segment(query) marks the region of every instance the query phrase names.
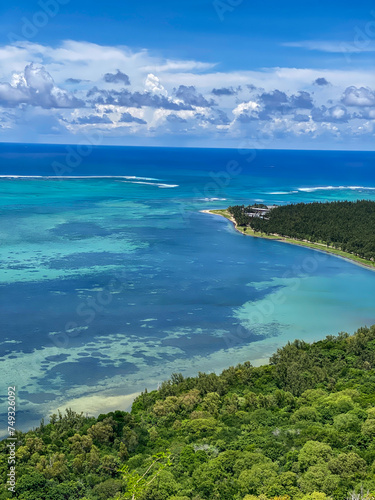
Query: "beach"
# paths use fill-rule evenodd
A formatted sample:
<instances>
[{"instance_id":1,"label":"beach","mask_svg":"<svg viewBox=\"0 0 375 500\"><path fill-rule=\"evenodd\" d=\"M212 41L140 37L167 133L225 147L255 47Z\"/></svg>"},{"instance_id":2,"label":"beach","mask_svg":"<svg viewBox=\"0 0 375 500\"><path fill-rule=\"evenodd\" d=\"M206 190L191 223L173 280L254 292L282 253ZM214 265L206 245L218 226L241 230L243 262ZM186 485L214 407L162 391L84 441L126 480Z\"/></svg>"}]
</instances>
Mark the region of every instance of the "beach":
<instances>
[{"instance_id":1,"label":"beach","mask_svg":"<svg viewBox=\"0 0 375 500\"><path fill-rule=\"evenodd\" d=\"M224 209L212 209L208 210L202 210L199 212L222 217L231 221L237 231L246 236L251 236L251 237L275 240L279 242L306 247L318 251L328 253L370 270L375 271L375 263L366 260L343 251L336 249L320 243L312 242L305 240L299 240L282 236L281 235L273 234L268 235L264 233L257 233L248 226L245 231L244 228L237 225L237 223L228 211Z\"/></svg>"}]
</instances>

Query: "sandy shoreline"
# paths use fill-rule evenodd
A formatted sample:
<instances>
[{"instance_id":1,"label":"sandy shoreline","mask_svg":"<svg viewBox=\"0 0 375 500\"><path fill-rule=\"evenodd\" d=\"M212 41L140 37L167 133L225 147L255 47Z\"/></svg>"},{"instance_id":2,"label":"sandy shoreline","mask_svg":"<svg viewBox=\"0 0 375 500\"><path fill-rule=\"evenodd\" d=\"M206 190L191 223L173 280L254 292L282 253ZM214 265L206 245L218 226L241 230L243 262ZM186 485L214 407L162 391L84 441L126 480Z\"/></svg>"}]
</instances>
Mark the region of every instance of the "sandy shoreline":
<instances>
[{"instance_id":1,"label":"sandy shoreline","mask_svg":"<svg viewBox=\"0 0 375 500\"><path fill-rule=\"evenodd\" d=\"M310 242L306 241L302 241L295 240L277 235L272 235L268 236L264 235L259 235L249 232L244 232L239 229L233 217L229 216L220 213L216 213L215 214L216 210L220 210L224 211L225 209L213 209L209 210L202 210L199 212L222 217L230 221L234 226L236 231L240 233L245 236L249 236L257 238L268 239L297 246L300 246L312 249L313 250L323 252L348 261L356 265L375 272L375 265L368 264L360 262L352 258L350 254L345 255L341 255L335 252L334 249L326 248L322 245L322 248L315 248L319 243Z\"/></svg>"}]
</instances>

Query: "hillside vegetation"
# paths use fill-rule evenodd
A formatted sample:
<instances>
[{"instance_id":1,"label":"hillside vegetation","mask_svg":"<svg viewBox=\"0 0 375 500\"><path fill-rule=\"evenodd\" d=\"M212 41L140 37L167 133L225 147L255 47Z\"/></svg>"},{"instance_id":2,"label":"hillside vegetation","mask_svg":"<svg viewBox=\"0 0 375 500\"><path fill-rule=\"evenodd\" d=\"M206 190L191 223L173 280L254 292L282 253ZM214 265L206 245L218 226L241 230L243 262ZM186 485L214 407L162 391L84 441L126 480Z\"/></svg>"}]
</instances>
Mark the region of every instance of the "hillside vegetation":
<instances>
[{"instance_id":1,"label":"hillside vegetation","mask_svg":"<svg viewBox=\"0 0 375 500\"><path fill-rule=\"evenodd\" d=\"M26 500L102 500L115 498L145 500L202 500L207 499L234 500L299 499L308 500L371 498L375 487L375 326L359 329L353 336L343 333L312 344L296 341L285 346L272 356L269 365L253 368L249 362L225 370L221 375L199 373L197 377L186 378L176 373L156 391L143 393L134 402L131 414L120 411L89 418L69 410L65 414L52 415L49 423L27 433L17 432L17 485L15 494L6 491L7 459L6 442L0 442L0 499L15 498Z\"/></svg>"},{"instance_id":2,"label":"hillside vegetation","mask_svg":"<svg viewBox=\"0 0 375 500\"><path fill-rule=\"evenodd\" d=\"M234 206L227 208L239 226L250 226L254 231L269 234L275 234L286 237L320 243L369 260L375 261L375 201L360 200L353 202L347 201L302 203L280 206L272 209L264 218L258 217L252 217L248 215L252 210L252 206Z\"/></svg>"}]
</instances>

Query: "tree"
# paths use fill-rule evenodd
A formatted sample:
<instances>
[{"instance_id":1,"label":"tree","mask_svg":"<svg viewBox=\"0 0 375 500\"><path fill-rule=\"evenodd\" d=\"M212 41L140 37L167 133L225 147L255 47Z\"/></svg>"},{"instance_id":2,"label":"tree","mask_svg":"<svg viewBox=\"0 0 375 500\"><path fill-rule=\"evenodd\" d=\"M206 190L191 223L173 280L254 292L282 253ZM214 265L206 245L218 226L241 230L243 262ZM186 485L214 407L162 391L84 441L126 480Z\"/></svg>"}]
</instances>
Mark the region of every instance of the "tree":
<instances>
[{"instance_id":1,"label":"tree","mask_svg":"<svg viewBox=\"0 0 375 500\"><path fill-rule=\"evenodd\" d=\"M114 479L107 479L107 480L98 484L94 486L93 491L94 495L100 500L106 500L112 497L116 496L120 493L122 486L122 481Z\"/></svg>"},{"instance_id":2,"label":"tree","mask_svg":"<svg viewBox=\"0 0 375 500\"><path fill-rule=\"evenodd\" d=\"M98 422L90 427L87 432L92 439L94 441L98 443L104 443L109 442L113 435L113 428L109 423L105 421L100 421L102 422Z\"/></svg>"},{"instance_id":3,"label":"tree","mask_svg":"<svg viewBox=\"0 0 375 500\"><path fill-rule=\"evenodd\" d=\"M361 431L364 436L367 436L373 438L375 435L375 419L371 418L369 419L368 419L362 424Z\"/></svg>"},{"instance_id":4,"label":"tree","mask_svg":"<svg viewBox=\"0 0 375 500\"><path fill-rule=\"evenodd\" d=\"M138 500L141 496L149 487L161 473L161 472L172 464L170 452L161 452L152 456L151 463L143 474L141 475L134 471L130 471L128 465L124 465L120 470L121 473L127 484L127 489L124 497L125 499Z\"/></svg>"},{"instance_id":5,"label":"tree","mask_svg":"<svg viewBox=\"0 0 375 500\"><path fill-rule=\"evenodd\" d=\"M357 453L351 452L347 454L342 453L337 456L329 461L328 467L332 473L337 475L341 477L341 478L360 479L364 477L366 473L367 465L365 460L360 457Z\"/></svg>"},{"instance_id":6,"label":"tree","mask_svg":"<svg viewBox=\"0 0 375 500\"><path fill-rule=\"evenodd\" d=\"M331 473L329 470L327 465L323 463L319 463L316 465L314 465L308 468L306 472L298 479L298 483L301 489L305 493L312 493L318 491L324 492L328 495L332 494L336 489L340 482L340 477Z\"/></svg>"},{"instance_id":7,"label":"tree","mask_svg":"<svg viewBox=\"0 0 375 500\"><path fill-rule=\"evenodd\" d=\"M243 495L248 493L258 495L261 494L266 494L268 490L277 479L277 465L273 463L263 463L265 464L254 465L250 470L246 470L241 473L238 480L240 489Z\"/></svg>"},{"instance_id":8,"label":"tree","mask_svg":"<svg viewBox=\"0 0 375 500\"><path fill-rule=\"evenodd\" d=\"M81 435L77 433L73 436L69 438L68 439L71 445L71 450L74 455L85 453L88 453L91 449L93 442L91 435L95 434L95 432L88 430L90 431L90 435L85 435L81 436Z\"/></svg>"},{"instance_id":9,"label":"tree","mask_svg":"<svg viewBox=\"0 0 375 500\"><path fill-rule=\"evenodd\" d=\"M327 444L316 441L308 441L302 448L299 454L298 459L301 469L306 469L310 466L318 464L326 463L332 456L332 448Z\"/></svg>"}]
</instances>

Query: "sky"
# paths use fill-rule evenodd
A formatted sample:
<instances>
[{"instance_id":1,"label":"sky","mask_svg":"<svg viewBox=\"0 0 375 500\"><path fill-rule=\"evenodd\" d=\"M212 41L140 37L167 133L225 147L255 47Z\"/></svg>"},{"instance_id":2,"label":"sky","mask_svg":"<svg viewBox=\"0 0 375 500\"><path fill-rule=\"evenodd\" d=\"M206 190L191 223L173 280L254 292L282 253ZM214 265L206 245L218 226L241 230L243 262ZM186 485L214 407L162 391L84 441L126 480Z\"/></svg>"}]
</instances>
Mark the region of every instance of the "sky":
<instances>
[{"instance_id":1,"label":"sky","mask_svg":"<svg viewBox=\"0 0 375 500\"><path fill-rule=\"evenodd\" d=\"M262 0L202 0L156 1L18 0L16 5L3 2L0 8L0 142L58 143L92 143L124 145L258 148L374 150L375 134L375 8L373 0L314 2Z\"/></svg>"}]
</instances>

